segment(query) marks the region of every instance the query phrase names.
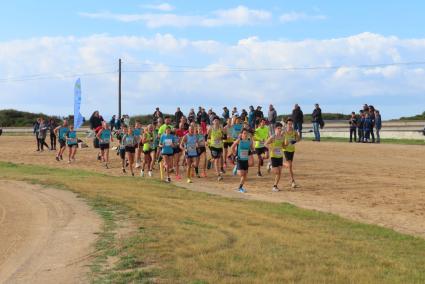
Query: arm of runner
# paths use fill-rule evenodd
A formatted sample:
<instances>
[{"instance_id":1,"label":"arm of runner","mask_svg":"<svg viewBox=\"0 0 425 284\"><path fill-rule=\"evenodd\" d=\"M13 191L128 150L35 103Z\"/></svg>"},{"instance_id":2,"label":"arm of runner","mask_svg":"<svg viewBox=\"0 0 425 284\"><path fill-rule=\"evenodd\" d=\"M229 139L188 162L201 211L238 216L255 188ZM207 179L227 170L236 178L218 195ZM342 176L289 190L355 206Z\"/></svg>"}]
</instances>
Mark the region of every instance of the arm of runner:
<instances>
[{"instance_id":1,"label":"arm of runner","mask_svg":"<svg viewBox=\"0 0 425 284\"><path fill-rule=\"evenodd\" d=\"M179 145L181 150L184 152L186 149L185 150L185 145L187 138L186 134L181 140L180 145Z\"/></svg>"},{"instance_id":2,"label":"arm of runner","mask_svg":"<svg viewBox=\"0 0 425 284\"><path fill-rule=\"evenodd\" d=\"M232 145L230 150L231 150L228 156L231 157L231 155L235 155L237 146L238 146L240 140L238 137L237 141L236 139Z\"/></svg>"}]
</instances>

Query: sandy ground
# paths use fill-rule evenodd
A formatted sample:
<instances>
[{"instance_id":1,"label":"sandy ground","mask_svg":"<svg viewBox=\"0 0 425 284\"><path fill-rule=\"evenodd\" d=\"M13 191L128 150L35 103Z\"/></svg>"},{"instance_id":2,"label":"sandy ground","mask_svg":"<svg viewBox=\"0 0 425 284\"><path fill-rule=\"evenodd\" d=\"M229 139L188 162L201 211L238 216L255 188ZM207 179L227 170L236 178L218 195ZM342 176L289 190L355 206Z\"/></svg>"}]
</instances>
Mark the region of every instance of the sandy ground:
<instances>
[{"instance_id":1,"label":"sandy ground","mask_svg":"<svg viewBox=\"0 0 425 284\"><path fill-rule=\"evenodd\" d=\"M9 181L0 181L0 283L88 283L87 275L96 237L94 233L100 231L101 219L89 209L85 203L70 192L42 187L21 182Z\"/></svg>"},{"instance_id":2,"label":"sandy ground","mask_svg":"<svg viewBox=\"0 0 425 284\"><path fill-rule=\"evenodd\" d=\"M217 182L211 169L208 178L195 179L193 184L189 185L181 181L176 184L198 191L204 191L220 195L276 202L288 202L300 207L334 213L353 220L381 225L405 233L425 237L425 146L334 143L318 143L303 141L297 145L297 152L295 156L295 178L300 187L296 190L290 190L288 171L284 172L280 187L283 191L272 194L273 176L263 169L264 177L256 177L256 170L251 168L247 186L248 194L239 194L234 191L240 181L227 173L222 182ZM35 152L35 139L31 137L1 136L0 141L0 160L53 166L63 168L81 168L114 175L121 175L119 158L111 151L111 169L105 169L95 159L96 153L93 148L81 149L77 154L77 161L73 164L55 161L53 152ZM158 178L158 171L153 174Z\"/></svg>"}]
</instances>

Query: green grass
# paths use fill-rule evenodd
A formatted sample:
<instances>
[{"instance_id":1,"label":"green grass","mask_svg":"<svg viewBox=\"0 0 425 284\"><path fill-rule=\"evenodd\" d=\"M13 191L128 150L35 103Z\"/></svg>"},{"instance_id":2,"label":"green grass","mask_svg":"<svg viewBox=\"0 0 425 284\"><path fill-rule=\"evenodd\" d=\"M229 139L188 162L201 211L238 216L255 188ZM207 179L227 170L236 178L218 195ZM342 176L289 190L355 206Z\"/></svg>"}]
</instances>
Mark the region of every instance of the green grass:
<instances>
[{"instance_id":1,"label":"green grass","mask_svg":"<svg viewBox=\"0 0 425 284\"><path fill-rule=\"evenodd\" d=\"M386 139L381 139L381 144L391 144L410 145L425 145L425 139L422 140L418 139L398 139L384 138ZM321 137L321 142L343 142L348 143L349 139L348 138L336 137ZM306 140L310 140L314 138L305 138Z\"/></svg>"},{"instance_id":2,"label":"green grass","mask_svg":"<svg viewBox=\"0 0 425 284\"><path fill-rule=\"evenodd\" d=\"M75 191L88 200L105 221L105 228L97 245L98 256L93 265L93 283L139 283L162 282L195 283L283 283L287 282L322 283L425 283L425 240L395 232L381 227L353 222L334 215L297 208L288 204L274 204L263 202L233 199L185 190L171 185L166 185L155 180L149 181L127 177L115 177L79 170L62 170L38 166L22 165L0 162L0 179L23 180ZM116 228L122 221L132 219L136 230L123 239L116 238ZM118 259L111 268L104 265L109 257Z\"/></svg>"}]
</instances>

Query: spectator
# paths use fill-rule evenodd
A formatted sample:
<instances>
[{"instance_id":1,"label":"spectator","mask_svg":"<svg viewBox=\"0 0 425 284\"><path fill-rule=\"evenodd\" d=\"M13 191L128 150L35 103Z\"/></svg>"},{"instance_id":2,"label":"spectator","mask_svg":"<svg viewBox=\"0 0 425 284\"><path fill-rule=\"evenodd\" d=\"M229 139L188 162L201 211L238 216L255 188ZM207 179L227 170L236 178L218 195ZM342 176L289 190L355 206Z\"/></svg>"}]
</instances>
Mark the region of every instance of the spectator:
<instances>
[{"instance_id":1,"label":"spectator","mask_svg":"<svg viewBox=\"0 0 425 284\"><path fill-rule=\"evenodd\" d=\"M116 121L115 125L115 129L118 131L120 130L122 125L123 125L123 121L122 116L120 119L119 117Z\"/></svg>"},{"instance_id":2,"label":"spectator","mask_svg":"<svg viewBox=\"0 0 425 284\"><path fill-rule=\"evenodd\" d=\"M227 121L228 118L229 120L230 114L229 109L227 107L223 107L223 111L222 115L224 120Z\"/></svg>"},{"instance_id":3,"label":"spectator","mask_svg":"<svg viewBox=\"0 0 425 284\"><path fill-rule=\"evenodd\" d=\"M315 108L312 113L312 119L313 129L315 137L313 141L321 142L320 141L320 128L324 125L323 121L321 107L320 109L319 104L315 103Z\"/></svg>"},{"instance_id":4,"label":"spectator","mask_svg":"<svg viewBox=\"0 0 425 284\"><path fill-rule=\"evenodd\" d=\"M277 113L273 105L271 103L269 106L268 117L269 127L271 134L274 134L274 128L275 124L277 121Z\"/></svg>"},{"instance_id":5,"label":"spectator","mask_svg":"<svg viewBox=\"0 0 425 284\"><path fill-rule=\"evenodd\" d=\"M99 113L99 111L95 110L89 120L90 124L90 129L96 134L102 127L103 118L102 117ZM99 139L98 139L95 134L93 142L94 148L98 149L99 147ZM97 158L100 162L101 158L101 154L102 153L98 152Z\"/></svg>"},{"instance_id":6,"label":"spectator","mask_svg":"<svg viewBox=\"0 0 425 284\"><path fill-rule=\"evenodd\" d=\"M382 127L382 123L381 116L379 110L375 110L375 121L376 137L376 143L380 143L380 131Z\"/></svg>"},{"instance_id":7,"label":"spectator","mask_svg":"<svg viewBox=\"0 0 425 284\"><path fill-rule=\"evenodd\" d=\"M188 119L189 123L195 122L196 120L196 115L193 108L191 108L189 113L188 115Z\"/></svg>"},{"instance_id":8,"label":"spectator","mask_svg":"<svg viewBox=\"0 0 425 284\"><path fill-rule=\"evenodd\" d=\"M33 134L35 134L37 145L37 151L40 151L40 145L39 141L40 141L38 137L39 137L39 130L40 122L40 118L38 118L34 124L33 127Z\"/></svg>"},{"instance_id":9,"label":"spectator","mask_svg":"<svg viewBox=\"0 0 425 284\"><path fill-rule=\"evenodd\" d=\"M365 113L363 110L360 110L360 117L358 121L358 142L363 142L364 138L364 133L363 128L364 130Z\"/></svg>"},{"instance_id":10,"label":"spectator","mask_svg":"<svg viewBox=\"0 0 425 284\"><path fill-rule=\"evenodd\" d=\"M245 122L248 115L247 111L244 109L242 109L240 117L242 122Z\"/></svg>"},{"instance_id":11,"label":"spectator","mask_svg":"<svg viewBox=\"0 0 425 284\"><path fill-rule=\"evenodd\" d=\"M248 119L248 123L251 129L255 129L255 111L253 106L251 105L249 108L250 112L249 110Z\"/></svg>"},{"instance_id":12,"label":"spectator","mask_svg":"<svg viewBox=\"0 0 425 284\"><path fill-rule=\"evenodd\" d=\"M232 111L232 117L239 116L239 111L238 113L237 107L234 107Z\"/></svg>"},{"instance_id":13,"label":"spectator","mask_svg":"<svg viewBox=\"0 0 425 284\"><path fill-rule=\"evenodd\" d=\"M263 108L261 106L257 106L257 109L255 111L255 125L258 126L262 118L263 120L264 116L264 115L261 109Z\"/></svg>"},{"instance_id":14,"label":"spectator","mask_svg":"<svg viewBox=\"0 0 425 284\"><path fill-rule=\"evenodd\" d=\"M364 138L363 142L365 143L369 143L370 141L370 136L372 128L372 121L369 115L369 112L366 112L365 114L364 125L363 123Z\"/></svg>"},{"instance_id":15,"label":"spectator","mask_svg":"<svg viewBox=\"0 0 425 284\"><path fill-rule=\"evenodd\" d=\"M201 124L202 109L204 109L200 106L199 106L197 114L197 124Z\"/></svg>"},{"instance_id":16,"label":"spectator","mask_svg":"<svg viewBox=\"0 0 425 284\"><path fill-rule=\"evenodd\" d=\"M58 127L58 125L55 119L51 118L50 119L48 125L49 132L50 136L50 149L52 150L56 150L56 140L57 138L54 130Z\"/></svg>"},{"instance_id":17,"label":"spectator","mask_svg":"<svg viewBox=\"0 0 425 284\"><path fill-rule=\"evenodd\" d=\"M123 115L123 121L125 125L130 126L130 120L131 122L129 115L125 114L127 115Z\"/></svg>"},{"instance_id":18,"label":"spectator","mask_svg":"<svg viewBox=\"0 0 425 284\"><path fill-rule=\"evenodd\" d=\"M179 126L180 121L183 116L184 116L182 111L181 111L180 107L177 107L177 109L175 113L175 128L178 128Z\"/></svg>"},{"instance_id":19,"label":"spectator","mask_svg":"<svg viewBox=\"0 0 425 284\"><path fill-rule=\"evenodd\" d=\"M163 120L164 116L163 118L163 114L160 110L159 107L156 107L156 109L154 113L153 114L153 123L156 123L158 119L158 118L162 118Z\"/></svg>"},{"instance_id":20,"label":"spectator","mask_svg":"<svg viewBox=\"0 0 425 284\"><path fill-rule=\"evenodd\" d=\"M183 130L188 131L189 127L189 124L187 118L184 116L183 115L180 119L180 123L179 126L183 125ZM177 130L177 127L176 128Z\"/></svg>"},{"instance_id":21,"label":"spectator","mask_svg":"<svg viewBox=\"0 0 425 284\"><path fill-rule=\"evenodd\" d=\"M111 132L113 131L116 124L116 117L117 116L113 115L109 123L111 131Z\"/></svg>"},{"instance_id":22,"label":"spectator","mask_svg":"<svg viewBox=\"0 0 425 284\"><path fill-rule=\"evenodd\" d=\"M372 139L372 143L375 143L375 137L373 128L375 127L375 110L373 106L371 105L369 105L368 114L369 112L369 117L371 121L371 125L370 134Z\"/></svg>"},{"instance_id":23,"label":"spectator","mask_svg":"<svg viewBox=\"0 0 425 284\"><path fill-rule=\"evenodd\" d=\"M40 146L40 150L41 152L44 151L44 146L46 146L48 150L49 148L46 142L45 143L46 136L47 138L48 125L45 121L44 118L40 118L39 125L39 130L38 137Z\"/></svg>"},{"instance_id":24,"label":"spectator","mask_svg":"<svg viewBox=\"0 0 425 284\"><path fill-rule=\"evenodd\" d=\"M208 114L206 112L204 108L201 109L200 118L200 123L202 131L202 135L203 134L205 135L207 132L207 125L209 122Z\"/></svg>"},{"instance_id":25,"label":"spectator","mask_svg":"<svg viewBox=\"0 0 425 284\"><path fill-rule=\"evenodd\" d=\"M294 125L294 130L298 132L299 134L300 139L302 139L302 126L304 121L303 118L303 113L299 105L295 103L294 108L292 114L292 118Z\"/></svg>"},{"instance_id":26,"label":"spectator","mask_svg":"<svg viewBox=\"0 0 425 284\"><path fill-rule=\"evenodd\" d=\"M350 129L350 138L349 142L351 143L353 140L353 135L354 137L354 141L357 141L357 135L356 133L358 125L358 120L356 115L355 112L352 112L351 117L349 121Z\"/></svg>"}]
</instances>

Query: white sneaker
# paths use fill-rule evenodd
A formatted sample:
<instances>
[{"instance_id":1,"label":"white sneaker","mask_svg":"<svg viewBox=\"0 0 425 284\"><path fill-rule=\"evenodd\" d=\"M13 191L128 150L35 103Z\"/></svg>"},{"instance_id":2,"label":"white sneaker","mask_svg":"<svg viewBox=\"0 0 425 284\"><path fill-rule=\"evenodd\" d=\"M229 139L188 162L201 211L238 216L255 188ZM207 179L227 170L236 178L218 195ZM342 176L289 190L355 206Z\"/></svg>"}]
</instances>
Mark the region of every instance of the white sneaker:
<instances>
[{"instance_id":1,"label":"white sneaker","mask_svg":"<svg viewBox=\"0 0 425 284\"><path fill-rule=\"evenodd\" d=\"M143 177L144 177L144 171L142 169L140 176Z\"/></svg>"},{"instance_id":2,"label":"white sneaker","mask_svg":"<svg viewBox=\"0 0 425 284\"><path fill-rule=\"evenodd\" d=\"M279 192L280 191L277 186L273 186L272 191L273 192Z\"/></svg>"},{"instance_id":3,"label":"white sneaker","mask_svg":"<svg viewBox=\"0 0 425 284\"><path fill-rule=\"evenodd\" d=\"M293 188L297 188L297 186L295 182L296 181L292 181L291 186Z\"/></svg>"},{"instance_id":4,"label":"white sneaker","mask_svg":"<svg viewBox=\"0 0 425 284\"><path fill-rule=\"evenodd\" d=\"M151 177L152 177L152 171L148 171L148 176Z\"/></svg>"}]
</instances>

